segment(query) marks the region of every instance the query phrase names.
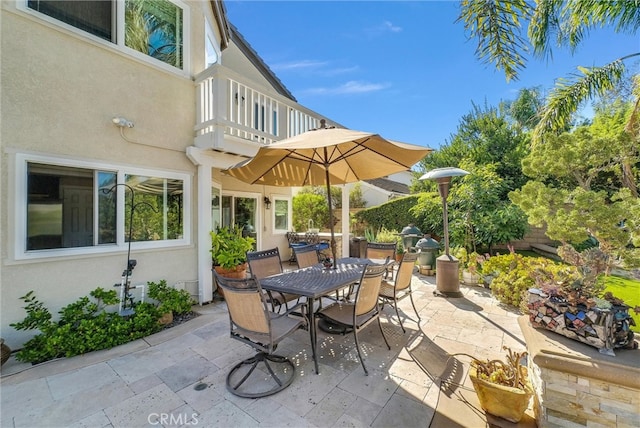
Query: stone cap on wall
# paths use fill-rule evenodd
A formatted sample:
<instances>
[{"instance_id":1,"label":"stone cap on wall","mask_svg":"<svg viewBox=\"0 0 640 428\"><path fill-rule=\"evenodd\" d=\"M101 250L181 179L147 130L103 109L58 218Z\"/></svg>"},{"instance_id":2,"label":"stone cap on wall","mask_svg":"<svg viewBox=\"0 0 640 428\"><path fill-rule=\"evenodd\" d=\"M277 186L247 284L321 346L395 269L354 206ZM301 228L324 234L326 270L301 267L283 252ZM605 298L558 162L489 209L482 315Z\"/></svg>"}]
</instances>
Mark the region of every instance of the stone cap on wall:
<instances>
[{"instance_id":1,"label":"stone cap on wall","mask_svg":"<svg viewBox=\"0 0 640 428\"><path fill-rule=\"evenodd\" d=\"M615 357L600 353L596 348L547 330L533 328L529 321L529 317L525 315L517 319L525 339L529 356L537 366L578 376L591 378L640 390L640 349L614 348ZM639 340L638 333L635 340Z\"/></svg>"}]
</instances>

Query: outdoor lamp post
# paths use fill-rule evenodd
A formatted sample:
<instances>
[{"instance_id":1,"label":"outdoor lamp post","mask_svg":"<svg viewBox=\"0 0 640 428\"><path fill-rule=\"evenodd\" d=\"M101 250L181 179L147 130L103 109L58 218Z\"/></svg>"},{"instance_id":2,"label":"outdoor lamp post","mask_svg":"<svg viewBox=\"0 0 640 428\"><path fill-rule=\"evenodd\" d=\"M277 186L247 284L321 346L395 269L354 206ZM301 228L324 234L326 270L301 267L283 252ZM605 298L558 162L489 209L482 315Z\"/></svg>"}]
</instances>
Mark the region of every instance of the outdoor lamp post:
<instances>
[{"instance_id":1,"label":"outdoor lamp post","mask_svg":"<svg viewBox=\"0 0 640 428\"><path fill-rule=\"evenodd\" d=\"M462 293L459 290L459 260L450 255L449 246L447 199L451 182L451 178L455 176L463 176L470 173L458 168L450 167L434 169L424 174L420 179L430 179L435 180L438 184L439 193L442 199L443 207L443 219L445 250L445 254L440 256L436 260L436 285L439 292L447 296L454 297L462 297Z\"/></svg>"}]
</instances>

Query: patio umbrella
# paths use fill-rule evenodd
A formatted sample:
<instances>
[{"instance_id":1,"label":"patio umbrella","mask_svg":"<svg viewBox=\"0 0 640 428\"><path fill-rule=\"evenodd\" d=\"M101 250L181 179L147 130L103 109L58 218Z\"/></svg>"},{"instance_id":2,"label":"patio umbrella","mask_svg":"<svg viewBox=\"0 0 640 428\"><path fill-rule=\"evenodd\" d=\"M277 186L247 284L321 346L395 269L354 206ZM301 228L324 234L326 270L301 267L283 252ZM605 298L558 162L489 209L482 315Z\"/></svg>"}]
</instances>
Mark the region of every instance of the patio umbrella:
<instances>
[{"instance_id":1,"label":"patio umbrella","mask_svg":"<svg viewBox=\"0 0 640 428\"><path fill-rule=\"evenodd\" d=\"M330 218L332 214L330 186L377 178L409 169L416 163L432 151L432 149L388 140L377 134L340 128L326 128L322 127L260 148L254 157L229 168L224 172L246 183L280 186L326 186ZM336 261L336 248L333 221L330 222L332 256Z\"/></svg>"}]
</instances>

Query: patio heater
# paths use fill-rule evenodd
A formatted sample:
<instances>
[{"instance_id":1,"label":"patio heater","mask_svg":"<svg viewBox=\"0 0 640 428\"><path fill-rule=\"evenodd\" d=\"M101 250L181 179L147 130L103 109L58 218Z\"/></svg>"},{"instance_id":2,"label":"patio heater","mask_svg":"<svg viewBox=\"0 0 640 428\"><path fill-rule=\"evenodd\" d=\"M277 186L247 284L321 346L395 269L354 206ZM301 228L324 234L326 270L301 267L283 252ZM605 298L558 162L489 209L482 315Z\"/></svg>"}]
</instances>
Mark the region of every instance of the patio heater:
<instances>
[{"instance_id":1,"label":"patio heater","mask_svg":"<svg viewBox=\"0 0 640 428\"><path fill-rule=\"evenodd\" d=\"M450 254L449 247L448 218L447 199L451 182L451 178L455 176L463 176L470 173L459 168L449 167L434 169L424 174L420 179L430 179L435 180L438 184L439 193L442 199L443 207L443 222L444 232L445 254L440 256L436 260L436 281L437 291L446 296L453 297L463 297L459 289L459 260Z\"/></svg>"}]
</instances>

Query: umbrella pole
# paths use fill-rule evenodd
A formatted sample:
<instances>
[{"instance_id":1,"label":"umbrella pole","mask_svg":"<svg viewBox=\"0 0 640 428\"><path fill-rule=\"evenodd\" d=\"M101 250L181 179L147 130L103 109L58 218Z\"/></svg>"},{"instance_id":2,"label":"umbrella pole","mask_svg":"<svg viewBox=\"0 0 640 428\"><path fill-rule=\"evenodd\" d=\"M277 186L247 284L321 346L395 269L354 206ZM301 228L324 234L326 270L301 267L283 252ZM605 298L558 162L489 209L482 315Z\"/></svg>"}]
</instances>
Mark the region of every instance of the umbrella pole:
<instances>
[{"instance_id":1,"label":"umbrella pole","mask_svg":"<svg viewBox=\"0 0 640 428\"><path fill-rule=\"evenodd\" d=\"M333 259L333 268L336 269L337 258L336 255L336 243L334 233L334 228L332 212L331 194L331 190L329 170L328 164L325 164L325 179L327 190L327 195L329 211L329 222L331 237L330 243ZM327 150L325 147L325 160L327 157Z\"/></svg>"}]
</instances>

